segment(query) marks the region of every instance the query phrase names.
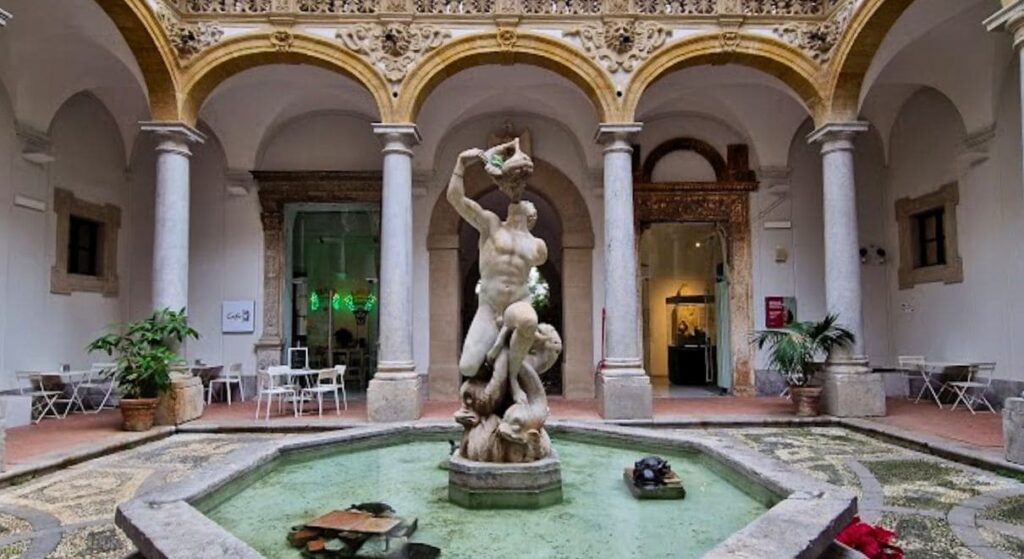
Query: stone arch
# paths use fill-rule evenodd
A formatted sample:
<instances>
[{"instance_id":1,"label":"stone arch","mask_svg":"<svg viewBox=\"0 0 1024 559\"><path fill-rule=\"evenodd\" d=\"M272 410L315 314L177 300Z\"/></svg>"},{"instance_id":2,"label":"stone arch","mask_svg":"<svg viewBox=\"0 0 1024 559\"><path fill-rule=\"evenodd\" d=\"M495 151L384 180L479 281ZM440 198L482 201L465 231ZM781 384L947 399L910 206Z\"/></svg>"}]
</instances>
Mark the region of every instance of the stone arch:
<instances>
[{"instance_id":1,"label":"stone arch","mask_svg":"<svg viewBox=\"0 0 1024 559\"><path fill-rule=\"evenodd\" d=\"M622 110L624 122L636 119L636 111L643 94L654 82L673 71L694 66L731 63L746 66L766 73L776 77L786 84L797 94L811 114L817 116L824 104L818 78L820 66L794 47L769 37L740 32L734 47L723 47L721 35L717 33L698 34L669 44L658 51L637 68L627 88Z\"/></svg>"},{"instance_id":2,"label":"stone arch","mask_svg":"<svg viewBox=\"0 0 1024 559\"><path fill-rule=\"evenodd\" d=\"M201 54L189 67L183 79L181 118L185 123L194 124L204 101L217 86L229 78L243 71L260 66L276 64L305 64L317 66L351 78L366 88L376 103L381 121L393 122L393 111L387 82L377 69L361 57L328 40L305 34L287 34L286 38L278 31L246 34L223 42ZM281 48L282 41L286 43L287 48Z\"/></svg>"},{"instance_id":3,"label":"stone arch","mask_svg":"<svg viewBox=\"0 0 1024 559\"><path fill-rule=\"evenodd\" d=\"M831 101L828 110L828 121L847 121L856 119L859 113L860 95L864 79L877 51L888 33L897 20L914 0L865 0L852 17L832 57L832 69L828 81L827 98Z\"/></svg>"},{"instance_id":4,"label":"stone arch","mask_svg":"<svg viewBox=\"0 0 1024 559\"><path fill-rule=\"evenodd\" d=\"M411 71L404 81L396 104L395 115L399 122L415 122L419 109L433 90L448 77L468 68L490 64L524 63L548 69L568 79L580 88L592 102L601 122L615 122L622 119L615 87L609 75L591 59L567 43L538 33L499 28L496 32L474 33L453 40L426 55Z\"/></svg>"},{"instance_id":5,"label":"stone arch","mask_svg":"<svg viewBox=\"0 0 1024 559\"><path fill-rule=\"evenodd\" d=\"M658 162L670 153L678 151L692 151L704 158L712 168L718 180L723 181L727 180L728 168L726 161L714 146L702 140L686 137L681 137L668 140L655 147L648 155L640 169L640 176L641 182L652 182L652 174Z\"/></svg>"},{"instance_id":6,"label":"stone arch","mask_svg":"<svg viewBox=\"0 0 1024 559\"><path fill-rule=\"evenodd\" d=\"M534 159L535 169L529 188L544 198L557 210L562 230L562 270L563 338L566 342L563 357L563 393L568 398L594 398L592 258L594 243L592 223L586 203L575 184L554 166L540 159ZM447 400L457 399L460 382L458 359L461 341L460 328L452 323L453 317L459 317L461 299L458 255L460 218L442 193L432 209L427 240L430 293L429 332L430 359L428 376L430 399ZM476 198L492 188L491 181L478 165L466 171L465 180L467 197Z\"/></svg>"},{"instance_id":7,"label":"stone arch","mask_svg":"<svg viewBox=\"0 0 1024 559\"><path fill-rule=\"evenodd\" d=\"M177 97L178 74L177 70L178 66L175 52L154 13L145 0L95 0L113 22L127 43L141 70L147 91L151 115L154 120L179 120Z\"/></svg>"}]
</instances>

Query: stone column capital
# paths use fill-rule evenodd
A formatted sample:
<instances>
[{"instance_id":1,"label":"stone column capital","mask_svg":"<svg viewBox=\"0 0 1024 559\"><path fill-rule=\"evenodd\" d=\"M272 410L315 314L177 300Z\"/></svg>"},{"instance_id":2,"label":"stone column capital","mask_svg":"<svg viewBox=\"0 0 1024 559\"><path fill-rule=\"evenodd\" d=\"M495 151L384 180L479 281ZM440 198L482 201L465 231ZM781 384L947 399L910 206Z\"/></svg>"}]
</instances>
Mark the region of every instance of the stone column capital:
<instances>
[{"instance_id":1,"label":"stone column capital","mask_svg":"<svg viewBox=\"0 0 1024 559\"><path fill-rule=\"evenodd\" d=\"M0 27L4 27L13 16L10 12L0 8Z\"/></svg>"},{"instance_id":2,"label":"stone column capital","mask_svg":"<svg viewBox=\"0 0 1024 559\"><path fill-rule=\"evenodd\" d=\"M811 132L807 137L808 143L822 143L822 155L838 150L853 151L853 140L856 134L867 131L870 126L867 122L859 121L828 123Z\"/></svg>"},{"instance_id":3,"label":"stone column capital","mask_svg":"<svg viewBox=\"0 0 1024 559\"><path fill-rule=\"evenodd\" d=\"M191 156L190 144L201 144L205 142L206 136L193 127L182 122L170 121L144 121L139 123L141 131L155 134L160 141L155 149L159 152L167 152L176 153L187 157Z\"/></svg>"},{"instance_id":4,"label":"stone column capital","mask_svg":"<svg viewBox=\"0 0 1024 559\"><path fill-rule=\"evenodd\" d=\"M988 31L1006 31L1014 35L1014 47L1019 50L1024 46L1024 0L1014 0L1013 2L1005 6L998 11L983 22Z\"/></svg>"},{"instance_id":5,"label":"stone column capital","mask_svg":"<svg viewBox=\"0 0 1024 559\"><path fill-rule=\"evenodd\" d=\"M412 123L373 123L372 125L374 134L378 136L384 144L383 152L386 154L396 152L406 153L411 156L413 147L419 144L423 140L416 125Z\"/></svg>"},{"instance_id":6,"label":"stone column capital","mask_svg":"<svg viewBox=\"0 0 1024 559\"><path fill-rule=\"evenodd\" d=\"M632 122L627 123L603 123L599 124L595 136L595 142L605 146L605 150L632 152L629 140L642 130L642 123Z\"/></svg>"}]
</instances>

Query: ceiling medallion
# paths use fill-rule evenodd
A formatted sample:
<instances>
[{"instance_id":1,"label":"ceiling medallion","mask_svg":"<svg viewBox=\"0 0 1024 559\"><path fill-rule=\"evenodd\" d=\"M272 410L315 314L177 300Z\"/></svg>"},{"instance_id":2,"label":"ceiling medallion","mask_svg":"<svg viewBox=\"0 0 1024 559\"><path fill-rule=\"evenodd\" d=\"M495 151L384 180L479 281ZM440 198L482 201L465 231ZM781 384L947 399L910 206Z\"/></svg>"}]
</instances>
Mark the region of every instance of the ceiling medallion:
<instances>
[{"instance_id":1,"label":"ceiling medallion","mask_svg":"<svg viewBox=\"0 0 1024 559\"><path fill-rule=\"evenodd\" d=\"M404 78L412 66L426 53L442 45L452 35L449 31L433 25L424 24L391 23L362 24L338 30L336 36L349 49L363 55L382 71L386 79L396 84Z\"/></svg>"},{"instance_id":2,"label":"ceiling medallion","mask_svg":"<svg viewBox=\"0 0 1024 559\"><path fill-rule=\"evenodd\" d=\"M601 63L610 72L622 71L631 72L656 49L663 45L669 36L669 31L659 24L650 21L610 20L602 24L587 24L578 26L565 32L565 36L577 36L587 55Z\"/></svg>"}]
</instances>

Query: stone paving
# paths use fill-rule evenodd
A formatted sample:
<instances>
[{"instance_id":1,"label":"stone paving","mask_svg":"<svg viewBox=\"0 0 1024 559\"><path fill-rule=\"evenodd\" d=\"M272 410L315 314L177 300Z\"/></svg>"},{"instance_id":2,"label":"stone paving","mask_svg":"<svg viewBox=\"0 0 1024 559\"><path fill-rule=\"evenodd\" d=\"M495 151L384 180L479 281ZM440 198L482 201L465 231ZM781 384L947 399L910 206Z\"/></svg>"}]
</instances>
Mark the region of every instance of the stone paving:
<instances>
[{"instance_id":1,"label":"stone paving","mask_svg":"<svg viewBox=\"0 0 1024 559\"><path fill-rule=\"evenodd\" d=\"M716 435L730 436L760 452L771 455L822 480L848 488L858 494L860 514L863 521L879 524L895 531L908 559L1003 559L1024 557L1024 482L892 445L842 428L765 428L761 429L715 430Z\"/></svg>"},{"instance_id":2,"label":"stone paving","mask_svg":"<svg viewBox=\"0 0 1024 559\"><path fill-rule=\"evenodd\" d=\"M1024 557L1024 483L896 446L840 428L746 428L710 430L713 435L731 438L788 463L820 479L848 488L860 495L861 517L896 530L909 559L984 559ZM247 447L280 435L234 434L227 435L183 434L55 472L24 484L0 490L0 558L122 558L134 552L133 546L113 524L113 514L117 504L209 465L214 465Z\"/></svg>"},{"instance_id":3,"label":"stone paving","mask_svg":"<svg viewBox=\"0 0 1024 559\"><path fill-rule=\"evenodd\" d=\"M266 440L275 435L196 435L184 434L68 468L0 491L0 559L23 557L27 559L44 558L61 558L120 559L134 552L132 544L113 523L114 510L118 504L161 485L178 480L196 469L215 463L246 447Z\"/></svg>"}]
</instances>

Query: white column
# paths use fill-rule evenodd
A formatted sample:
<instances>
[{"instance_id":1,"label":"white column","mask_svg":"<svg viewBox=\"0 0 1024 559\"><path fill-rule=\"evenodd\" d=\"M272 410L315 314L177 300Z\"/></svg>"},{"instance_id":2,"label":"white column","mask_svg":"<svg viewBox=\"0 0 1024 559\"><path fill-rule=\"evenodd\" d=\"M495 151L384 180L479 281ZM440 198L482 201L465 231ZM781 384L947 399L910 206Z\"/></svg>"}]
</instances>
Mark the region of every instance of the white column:
<instances>
[{"instance_id":1,"label":"white column","mask_svg":"<svg viewBox=\"0 0 1024 559\"><path fill-rule=\"evenodd\" d=\"M809 141L822 144L825 274L826 305L828 313L838 314L838 323L845 326L855 334L857 341L850 354L854 357L863 357L862 297L856 191L854 169L853 136L868 129L867 123L859 122L827 124L809 135Z\"/></svg>"},{"instance_id":2,"label":"white column","mask_svg":"<svg viewBox=\"0 0 1024 559\"><path fill-rule=\"evenodd\" d=\"M1013 44L1017 54L1019 69L1019 91L1021 107L1022 130L1022 147L1024 147L1024 57L1021 52L1024 47L1024 0L1018 0L1003 8L986 20L984 24L989 31L1004 30L1013 34ZM1018 150L1018 154L1024 153L1024 150ZM1021 163L1024 169L1024 156Z\"/></svg>"},{"instance_id":3,"label":"white column","mask_svg":"<svg viewBox=\"0 0 1024 559\"><path fill-rule=\"evenodd\" d=\"M643 369L640 338L637 279L637 260L633 195L632 150L629 139L641 129L640 123L606 123L599 126L596 140L604 145L604 191L605 353L597 388L600 410L603 417L613 419L651 418L652 404L650 382Z\"/></svg>"},{"instance_id":4,"label":"white column","mask_svg":"<svg viewBox=\"0 0 1024 559\"><path fill-rule=\"evenodd\" d=\"M154 309L169 308L175 310L186 308L188 304L189 241L190 143L202 143L206 138L195 129L182 123L172 122L145 122L140 124L143 131L157 134L157 161L155 197L153 252L152 300Z\"/></svg>"},{"instance_id":5,"label":"white column","mask_svg":"<svg viewBox=\"0 0 1024 559\"><path fill-rule=\"evenodd\" d=\"M374 124L374 131L383 141L383 172L381 226L380 301L378 370L368 389L368 417L370 421L400 421L416 419L420 416L420 380L415 370L413 355L413 313L412 164L413 148L421 139L414 124Z\"/></svg>"}]
</instances>

